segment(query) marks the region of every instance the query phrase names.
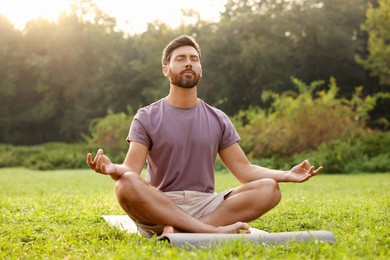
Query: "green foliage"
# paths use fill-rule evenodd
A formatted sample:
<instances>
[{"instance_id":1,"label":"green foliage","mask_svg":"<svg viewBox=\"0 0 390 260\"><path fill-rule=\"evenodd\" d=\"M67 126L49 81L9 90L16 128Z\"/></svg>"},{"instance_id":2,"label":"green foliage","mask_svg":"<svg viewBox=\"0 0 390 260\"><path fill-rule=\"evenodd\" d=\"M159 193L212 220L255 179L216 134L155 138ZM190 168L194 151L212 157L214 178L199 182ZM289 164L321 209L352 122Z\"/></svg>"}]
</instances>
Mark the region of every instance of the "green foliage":
<instances>
[{"instance_id":1,"label":"green foliage","mask_svg":"<svg viewBox=\"0 0 390 260\"><path fill-rule=\"evenodd\" d=\"M299 160L302 158L309 158L312 163L316 165L324 165L324 171L328 173L345 173L368 172L386 172L390 171L390 151L388 147L390 147L390 132L369 132L364 135L357 138L343 141L337 140L327 144L322 144L316 149L307 153L303 153L294 155L295 160Z\"/></svg>"},{"instance_id":2,"label":"green foliage","mask_svg":"<svg viewBox=\"0 0 390 260\"><path fill-rule=\"evenodd\" d=\"M258 99L264 90L276 91L280 93L291 89L290 75L308 82L327 79L332 76L336 78L340 84L340 92L344 97L352 94L356 85L363 85L374 91L373 82L369 82L364 69L355 62L354 55L359 52L365 47L366 37L360 30L360 25L365 19L366 0L322 1L315 0L297 1L280 1L276 0L258 1L239 1L231 0L227 3L216 33L212 38L216 40L204 50L204 57L212 56L203 63L204 66L213 70L203 76L208 85L200 91L216 105L220 100L228 100L219 106L231 115L236 114L238 110L246 109L250 106L262 106Z\"/></svg>"},{"instance_id":3,"label":"green foliage","mask_svg":"<svg viewBox=\"0 0 390 260\"><path fill-rule=\"evenodd\" d=\"M357 61L372 73L372 75L379 76L382 84L385 85L390 85L390 62L389 58L390 54L390 0L379 0L379 5L375 8L371 3L366 12L367 19L362 25L362 29L367 32L369 36L367 50L368 48L368 56L365 60L359 56L356 57Z\"/></svg>"},{"instance_id":4,"label":"green foliage","mask_svg":"<svg viewBox=\"0 0 390 260\"><path fill-rule=\"evenodd\" d=\"M52 141L66 141L71 142L80 141L82 133L86 134L90 121L94 118L104 116L108 108L115 110L125 110L128 101L134 101L127 87L132 73L128 63L132 53L129 49L130 42L124 38L123 33L114 31L115 20L102 12L90 1L75 1L72 11L59 19L58 23L54 23L40 19L29 22L22 34L18 35L16 30L8 30L9 39L5 41L0 40L0 59L2 66L0 74L4 73L9 75L1 75L0 85L2 90L0 94L0 102L2 106L0 113L0 124L5 127L0 128L0 142L16 144L34 144Z\"/></svg>"},{"instance_id":5,"label":"green foliage","mask_svg":"<svg viewBox=\"0 0 390 260\"><path fill-rule=\"evenodd\" d=\"M83 143L76 144L50 143L33 146L20 146L0 145L0 168L9 167L23 167L31 169L45 170L62 169L82 168L86 168L86 156L87 152L91 152L91 150L97 148L90 147Z\"/></svg>"},{"instance_id":6,"label":"green foliage","mask_svg":"<svg viewBox=\"0 0 390 260\"><path fill-rule=\"evenodd\" d=\"M318 166L321 165L324 167L323 173L326 174L344 173L349 174L354 174L363 172L368 173L381 173L390 171L390 153L388 148L390 145L390 132L383 132L375 131L366 133L357 138L342 141L338 140L334 140L327 144L322 144L312 150L305 152L295 154L289 157L285 157L276 155L270 157L254 158L251 161L252 163L270 168L288 170L294 165L298 164L305 159L309 159L312 165ZM218 169L222 169L222 166L217 163Z\"/></svg>"},{"instance_id":7,"label":"green foliage","mask_svg":"<svg viewBox=\"0 0 390 260\"><path fill-rule=\"evenodd\" d=\"M328 90L314 91L324 83L319 80L308 85L293 77L293 81L299 92L286 92L282 94L271 92L263 92L263 98L264 102L271 102L269 111L257 107L253 107L238 114L232 119L236 126L242 140L241 145L254 163L271 168L287 170L307 157L315 165L323 165L326 173L385 172L390 171L389 159L390 133L366 130L366 124L370 112L375 106L377 99L386 97L386 93L377 93L377 95L362 97L363 87L358 87L351 99L337 98L338 88L335 80L331 77Z\"/></svg>"},{"instance_id":8,"label":"green foliage","mask_svg":"<svg viewBox=\"0 0 390 260\"><path fill-rule=\"evenodd\" d=\"M125 113L119 113L115 114L110 110L109 113L103 118L93 120L90 126L90 131L91 137L86 137L88 144L93 147L103 147L109 151L115 153L127 151L128 145L126 139L129 129L129 127L132 121L133 115L129 115Z\"/></svg>"},{"instance_id":9,"label":"green foliage","mask_svg":"<svg viewBox=\"0 0 390 260\"><path fill-rule=\"evenodd\" d=\"M308 243L291 243L275 246L267 246L239 241L223 243L217 246L205 246L192 250L178 249L165 242L124 233L104 222L101 215L117 215L124 214L115 197L114 183L109 177L100 175L87 170L50 171L46 172L12 168L0 170L0 259L195 259L373 259L384 260L390 257L388 248L390 244L388 224L390 220L388 213L390 174L330 175L318 176L303 184L280 183L283 199L277 207L260 218L252 222L251 226L270 232L278 232L308 230L329 230L337 237L337 243L331 245L316 241ZM216 181L219 191L238 185L232 175L216 173Z\"/></svg>"},{"instance_id":10,"label":"green foliage","mask_svg":"<svg viewBox=\"0 0 390 260\"><path fill-rule=\"evenodd\" d=\"M351 100L341 99L337 98L338 88L334 79L330 79L329 89L318 91L316 97L313 97L315 89L320 86L322 82L314 82L308 85L297 79L293 79L294 84L298 87L299 93L286 92L282 94L272 93L266 93L262 96L265 99L273 98L272 103L268 111L262 109L258 107L253 107L245 111L241 111L233 120L242 138L242 145L245 152L252 158L256 158L278 156L285 157L298 153L315 149L318 145L328 143L334 140L346 140L360 135L365 123L364 119L371 108L372 110L374 99L367 97L363 100L357 93Z\"/></svg>"},{"instance_id":11,"label":"green foliage","mask_svg":"<svg viewBox=\"0 0 390 260\"><path fill-rule=\"evenodd\" d=\"M60 169L86 168L86 155L89 151L94 154L98 148L102 148L109 154L111 159L115 162L122 162L127 152L128 146L126 141L126 137L133 117L130 109L129 114L109 112L107 116L103 118L94 120L90 126L91 136L85 136L86 142L73 144L59 143L47 143L39 145L29 146L22 146L0 145L0 168L5 167L25 167L31 169L47 170Z\"/></svg>"}]
</instances>

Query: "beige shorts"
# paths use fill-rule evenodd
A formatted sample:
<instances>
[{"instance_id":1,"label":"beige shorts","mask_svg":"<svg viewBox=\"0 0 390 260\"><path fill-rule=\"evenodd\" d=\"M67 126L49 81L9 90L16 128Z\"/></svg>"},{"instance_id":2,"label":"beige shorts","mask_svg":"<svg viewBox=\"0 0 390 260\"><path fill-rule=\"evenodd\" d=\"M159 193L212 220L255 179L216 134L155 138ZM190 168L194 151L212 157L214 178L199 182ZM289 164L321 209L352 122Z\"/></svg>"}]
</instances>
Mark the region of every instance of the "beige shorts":
<instances>
[{"instance_id":1,"label":"beige shorts","mask_svg":"<svg viewBox=\"0 0 390 260\"><path fill-rule=\"evenodd\" d=\"M164 192L163 194L169 198L180 208L185 212L194 218L198 219L209 213L213 211L224 201L225 197L233 191L233 189L229 189L220 193L207 193L195 191L180 191ZM153 225L153 226L137 223L139 233L144 236L149 238L155 235L160 235L163 231L164 225Z\"/></svg>"}]
</instances>

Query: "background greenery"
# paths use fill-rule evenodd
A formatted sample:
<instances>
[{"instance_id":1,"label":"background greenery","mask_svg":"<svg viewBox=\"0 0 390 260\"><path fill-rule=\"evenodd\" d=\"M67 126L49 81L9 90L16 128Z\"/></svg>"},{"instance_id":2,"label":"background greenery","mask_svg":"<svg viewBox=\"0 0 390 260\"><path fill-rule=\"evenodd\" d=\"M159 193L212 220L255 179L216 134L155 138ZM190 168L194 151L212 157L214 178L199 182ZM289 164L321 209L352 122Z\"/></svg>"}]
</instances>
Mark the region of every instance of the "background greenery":
<instances>
[{"instance_id":1,"label":"background greenery","mask_svg":"<svg viewBox=\"0 0 390 260\"><path fill-rule=\"evenodd\" d=\"M106 224L100 216L108 214L123 214L115 198L113 189L114 183L109 177L97 174L87 170L38 171L14 168L2 168L0 172L0 259L260 259L389 259L390 233L388 226L390 214L390 174L320 175L305 183L299 184L281 183L283 198L280 204L273 210L252 223L252 226L270 232L277 232L307 230L329 230L337 237L337 243L329 245L319 242L297 243L275 246L264 246L240 242L228 243L217 246L207 246L191 251L175 248L164 242L148 239L135 235L128 235ZM219 170L216 175L217 190L220 191L238 184L233 176Z\"/></svg>"},{"instance_id":2,"label":"background greenery","mask_svg":"<svg viewBox=\"0 0 390 260\"><path fill-rule=\"evenodd\" d=\"M262 98L267 90L281 94L295 89L291 76L308 84L319 80L325 82L318 90L328 85L333 77L338 83L340 98L352 98L356 87L363 86L362 97L372 96L379 92L388 92L390 20L388 16L389 0L321 0L291 1L267 0L256 1L246 0L228 0L219 22L215 23L200 20L195 12L185 12L194 18L195 23L172 28L158 21L149 24L147 31L136 35L129 35L117 30L115 19L104 13L88 0L73 1L73 11L60 17L56 23L40 19L31 21L23 31L16 30L5 17L0 17L0 143L23 145L39 144L49 142L79 142L88 134L91 123L109 113L123 113L133 111L167 94L168 82L162 75L160 62L162 49L173 38L183 33L193 35L202 46L204 75L199 88L199 95L207 102L222 109L231 117L253 106L268 110L271 105ZM388 99L378 96L375 107L368 114L367 125L372 128L387 129L389 120Z\"/></svg>"},{"instance_id":3,"label":"background greenery","mask_svg":"<svg viewBox=\"0 0 390 260\"><path fill-rule=\"evenodd\" d=\"M377 95L362 97L360 87L350 99L337 97L338 89L336 82L332 79L329 88L315 91L321 86L322 82L314 82L308 85L294 78L297 92L290 91L280 94L273 92L265 92L264 97L270 105L270 109L263 109L259 107L251 107L246 110L242 110L232 119L242 139L240 143L244 151L254 163L267 167L288 170L294 165L299 163L305 158L309 158L313 165L324 165L324 173L348 173L365 172L374 173L390 171L390 132L369 129L366 125L369 111L373 108L376 102ZM87 152L95 153L98 148L102 147L114 162L122 162L125 156L128 145L125 139L133 115L130 109L127 113L122 112L118 113L109 112L107 116L92 121L89 129L90 135L84 135L84 142L72 144L58 143L47 143L39 145L29 146L0 145L0 167L21 167L44 170L78 168L86 168L85 158ZM217 159L216 170L224 170L224 165Z\"/></svg>"}]
</instances>

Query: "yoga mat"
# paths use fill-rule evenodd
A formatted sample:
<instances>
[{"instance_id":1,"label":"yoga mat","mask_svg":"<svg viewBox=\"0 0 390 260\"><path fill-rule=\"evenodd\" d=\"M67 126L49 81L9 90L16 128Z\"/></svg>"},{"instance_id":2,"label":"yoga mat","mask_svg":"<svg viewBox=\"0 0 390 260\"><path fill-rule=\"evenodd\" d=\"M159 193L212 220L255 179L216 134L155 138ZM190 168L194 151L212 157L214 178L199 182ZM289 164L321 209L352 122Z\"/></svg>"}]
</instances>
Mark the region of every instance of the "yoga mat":
<instances>
[{"instance_id":1,"label":"yoga mat","mask_svg":"<svg viewBox=\"0 0 390 260\"><path fill-rule=\"evenodd\" d=\"M136 225L132 219L129 216L125 215L102 215L103 218L109 225L114 226L118 228L123 231L125 231L128 233L138 233L138 229Z\"/></svg>"},{"instance_id":2,"label":"yoga mat","mask_svg":"<svg viewBox=\"0 0 390 260\"><path fill-rule=\"evenodd\" d=\"M189 248L194 247L204 246L212 244L217 244L224 241L235 240L239 240L253 242L257 244L272 245L284 244L292 241L297 242L308 242L316 240L327 243L336 243L336 238L330 231L307 231L287 232L271 233L254 228L250 228L251 234L222 234L188 233L165 233L158 237L159 240L167 240L172 246ZM102 215L103 218L108 224L128 233L135 233L139 234L137 226L131 218L126 215Z\"/></svg>"},{"instance_id":3,"label":"yoga mat","mask_svg":"<svg viewBox=\"0 0 390 260\"><path fill-rule=\"evenodd\" d=\"M211 245L226 241L239 240L256 243L256 244L271 245L275 245L284 244L290 242L300 242L321 241L327 243L335 243L336 239L330 231L300 231L298 232L290 232L270 233L264 232L260 233L242 234L215 234L193 233L177 233L163 234L158 238L161 240L167 240L172 246L179 247L189 248Z\"/></svg>"}]
</instances>

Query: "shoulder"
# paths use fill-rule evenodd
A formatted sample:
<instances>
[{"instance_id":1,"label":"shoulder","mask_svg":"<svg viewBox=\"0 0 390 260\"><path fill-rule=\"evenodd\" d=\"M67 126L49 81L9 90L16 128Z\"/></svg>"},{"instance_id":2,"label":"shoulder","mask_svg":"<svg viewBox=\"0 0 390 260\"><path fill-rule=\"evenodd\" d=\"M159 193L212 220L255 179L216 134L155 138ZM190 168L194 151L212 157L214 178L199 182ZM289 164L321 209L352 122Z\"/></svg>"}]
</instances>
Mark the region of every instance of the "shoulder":
<instances>
[{"instance_id":1,"label":"shoulder","mask_svg":"<svg viewBox=\"0 0 390 260\"><path fill-rule=\"evenodd\" d=\"M138 109L136 116L139 117L145 117L143 116L149 117L149 116L154 114L159 111L161 111L162 101L162 99L159 100L154 102L148 105Z\"/></svg>"},{"instance_id":2,"label":"shoulder","mask_svg":"<svg viewBox=\"0 0 390 260\"><path fill-rule=\"evenodd\" d=\"M154 102L150 104L139 109L138 112L150 112L156 109L159 109L161 106L163 102L163 99L161 99L159 100Z\"/></svg>"},{"instance_id":3,"label":"shoulder","mask_svg":"<svg viewBox=\"0 0 390 260\"><path fill-rule=\"evenodd\" d=\"M224 121L229 120L229 118L227 114L220 109L216 108L217 107L212 106L204 101L200 99L199 98L200 104L200 105L206 110L215 115L219 119Z\"/></svg>"},{"instance_id":4,"label":"shoulder","mask_svg":"<svg viewBox=\"0 0 390 260\"><path fill-rule=\"evenodd\" d=\"M210 111L214 113L219 116L227 117L226 113L225 113L221 110L213 106L212 106L204 101L200 99L199 98L199 102L201 106Z\"/></svg>"}]
</instances>

